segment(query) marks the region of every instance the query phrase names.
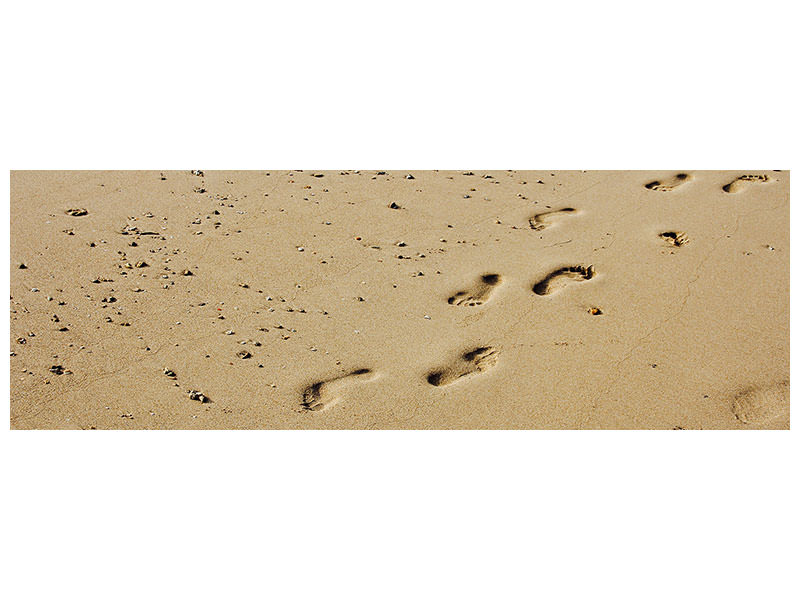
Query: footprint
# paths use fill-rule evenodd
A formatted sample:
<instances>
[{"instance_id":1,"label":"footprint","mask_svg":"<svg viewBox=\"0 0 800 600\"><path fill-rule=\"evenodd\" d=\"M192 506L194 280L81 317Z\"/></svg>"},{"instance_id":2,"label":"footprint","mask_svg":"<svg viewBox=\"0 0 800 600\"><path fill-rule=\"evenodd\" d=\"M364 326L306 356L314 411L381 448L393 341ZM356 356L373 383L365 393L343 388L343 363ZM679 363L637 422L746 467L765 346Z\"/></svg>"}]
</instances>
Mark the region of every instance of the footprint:
<instances>
[{"instance_id":1,"label":"footprint","mask_svg":"<svg viewBox=\"0 0 800 600\"><path fill-rule=\"evenodd\" d=\"M650 190L666 192L673 191L680 186L687 182L692 180L691 176L685 173L678 173L673 177L665 181L656 180L646 184L644 187Z\"/></svg>"},{"instance_id":2,"label":"footprint","mask_svg":"<svg viewBox=\"0 0 800 600\"><path fill-rule=\"evenodd\" d=\"M783 381L771 386L747 389L736 395L731 404L731 409L735 417L744 424L763 424L784 421L788 424L789 420L789 381Z\"/></svg>"},{"instance_id":3,"label":"footprint","mask_svg":"<svg viewBox=\"0 0 800 600\"><path fill-rule=\"evenodd\" d=\"M770 181L770 178L766 175L743 175L722 187L723 191L727 193L736 193L742 190L751 183L766 183Z\"/></svg>"},{"instance_id":4,"label":"footprint","mask_svg":"<svg viewBox=\"0 0 800 600\"><path fill-rule=\"evenodd\" d=\"M486 302L492 294L494 289L501 283L502 279L499 274L486 274L481 276L477 284L470 290L459 291L448 299L448 303L452 305L465 306L479 306Z\"/></svg>"},{"instance_id":5,"label":"footprint","mask_svg":"<svg viewBox=\"0 0 800 600\"><path fill-rule=\"evenodd\" d=\"M542 230L551 225L550 221L557 215L573 213L578 212L573 208L564 208L545 212L535 215L529 219L529 222L531 229L538 231Z\"/></svg>"},{"instance_id":6,"label":"footprint","mask_svg":"<svg viewBox=\"0 0 800 600\"><path fill-rule=\"evenodd\" d=\"M439 387L451 384L463 378L483 372L493 367L497 364L498 358L500 351L493 347L488 346L484 347L480 347L465 353L449 365L441 369L432 372L427 375L427 380L429 384Z\"/></svg>"},{"instance_id":7,"label":"footprint","mask_svg":"<svg viewBox=\"0 0 800 600\"><path fill-rule=\"evenodd\" d=\"M659 237L669 244L679 247L689 242L688 238L684 232L676 231L669 231L659 234Z\"/></svg>"},{"instance_id":8,"label":"footprint","mask_svg":"<svg viewBox=\"0 0 800 600\"><path fill-rule=\"evenodd\" d=\"M546 295L560 290L572 281L582 281L591 279L596 274L592 265L587 266L589 267L577 266L563 267L552 272L533 286L533 292L538 295Z\"/></svg>"},{"instance_id":9,"label":"footprint","mask_svg":"<svg viewBox=\"0 0 800 600\"><path fill-rule=\"evenodd\" d=\"M371 369L358 369L346 375L328 380L318 382L306 388L303 392L302 396L301 409L309 411L319 411L328 409L337 403L341 398L341 392L343 387L352 380L357 380L368 381L374 379L376 375Z\"/></svg>"}]
</instances>

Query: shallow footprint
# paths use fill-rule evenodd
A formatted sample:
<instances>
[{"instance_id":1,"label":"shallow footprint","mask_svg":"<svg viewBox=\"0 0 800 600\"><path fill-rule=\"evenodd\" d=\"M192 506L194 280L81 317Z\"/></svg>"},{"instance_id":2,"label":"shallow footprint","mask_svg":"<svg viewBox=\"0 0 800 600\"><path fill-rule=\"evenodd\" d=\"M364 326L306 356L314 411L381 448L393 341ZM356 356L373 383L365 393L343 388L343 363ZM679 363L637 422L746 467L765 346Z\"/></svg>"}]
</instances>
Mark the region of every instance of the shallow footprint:
<instances>
[{"instance_id":1,"label":"shallow footprint","mask_svg":"<svg viewBox=\"0 0 800 600\"><path fill-rule=\"evenodd\" d=\"M497 363L500 351L493 347L487 346L477 348L463 354L451 364L441 369L432 372L427 375L427 380L429 384L439 387L451 384L463 378L471 376L485 371L495 366Z\"/></svg>"},{"instance_id":2,"label":"shallow footprint","mask_svg":"<svg viewBox=\"0 0 800 600\"><path fill-rule=\"evenodd\" d=\"M309 411L319 411L327 409L338 403L341 398L342 388L346 387L347 383L357 380L368 381L374 379L376 375L371 369L358 369L346 375L328 380L318 382L305 388L302 395L301 409Z\"/></svg>"},{"instance_id":3,"label":"shallow footprint","mask_svg":"<svg viewBox=\"0 0 800 600\"><path fill-rule=\"evenodd\" d=\"M559 215L568 214L577 212L575 208L568 208L553 210L537 214L529 219L530 228L536 231L542 230L552 225L551 220Z\"/></svg>"},{"instance_id":4,"label":"shallow footprint","mask_svg":"<svg viewBox=\"0 0 800 600\"><path fill-rule=\"evenodd\" d=\"M665 231L667 232L660 233L659 237L667 243L674 246L679 247L689 242L687 235L683 232L679 231Z\"/></svg>"},{"instance_id":5,"label":"shallow footprint","mask_svg":"<svg viewBox=\"0 0 800 600\"><path fill-rule=\"evenodd\" d=\"M538 295L548 295L561 289L571 282L588 280L595 276L594 266L590 265L588 267L580 266L573 266L561 268L552 272L533 286L533 292Z\"/></svg>"},{"instance_id":6,"label":"shallow footprint","mask_svg":"<svg viewBox=\"0 0 800 600\"><path fill-rule=\"evenodd\" d=\"M735 417L744 424L762 424L781 423L785 422L788 427L789 419L789 381L783 381L771 386L747 389L736 395L731 404L731 409Z\"/></svg>"},{"instance_id":7,"label":"shallow footprint","mask_svg":"<svg viewBox=\"0 0 800 600\"><path fill-rule=\"evenodd\" d=\"M481 276L478 282L472 289L460 291L448 298L448 303L452 305L465 306L478 306L488 301L495 288L501 283L502 279L499 274L486 274Z\"/></svg>"},{"instance_id":8,"label":"shallow footprint","mask_svg":"<svg viewBox=\"0 0 800 600\"><path fill-rule=\"evenodd\" d=\"M722 187L723 191L727 193L737 193L746 187L751 183L766 183L770 181L770 178L766 175L743 175Z\"/></svg>"},{"instance_id":9,"label":"shallow footprint","mask_svg":"<svg viewBox=\"0 0 800 600\"><path fill-rule=\"evenodd\" d=\"M689 174L683 173L679 173L669 179L664 181L656 180L646 184L644 187L649 190L666 192L673 191L680 186L689 181L693 178Z\"/></svg>"}]
</instances>

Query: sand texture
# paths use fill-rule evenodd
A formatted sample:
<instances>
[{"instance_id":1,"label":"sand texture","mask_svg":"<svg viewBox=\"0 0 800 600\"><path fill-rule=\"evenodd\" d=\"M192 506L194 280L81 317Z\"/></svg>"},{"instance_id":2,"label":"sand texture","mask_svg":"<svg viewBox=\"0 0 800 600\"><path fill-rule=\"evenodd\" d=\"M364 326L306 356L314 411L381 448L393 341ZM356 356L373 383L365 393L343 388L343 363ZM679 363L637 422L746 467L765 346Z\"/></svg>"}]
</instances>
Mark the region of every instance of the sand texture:
<instances>
[{"instance_id":1,"label":"sand texture","mask_svg":"<svg viewBox=\"0 0 800 600\"><path fill-rule=\"evenodd\" d=\"M549 428L572 429L785 429L789 427L789 173L776 171L590 172L564 171L194 171L52 172L18 171L11 174L10 387L11 429L350 429Z\"/></svg>"}]
</instances>

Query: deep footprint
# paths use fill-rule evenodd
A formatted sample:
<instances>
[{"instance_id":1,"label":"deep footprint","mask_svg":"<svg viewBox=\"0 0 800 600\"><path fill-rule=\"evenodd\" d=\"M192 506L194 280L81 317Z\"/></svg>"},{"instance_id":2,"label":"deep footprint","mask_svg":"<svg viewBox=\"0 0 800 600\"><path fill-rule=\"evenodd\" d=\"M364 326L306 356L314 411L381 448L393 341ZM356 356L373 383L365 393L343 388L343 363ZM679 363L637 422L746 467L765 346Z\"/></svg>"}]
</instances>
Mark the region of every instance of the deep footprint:
<instances>
[{"instance_id":1,"label":"deep footprint","mask_svg":"<svg viewBox=\"0 0 800 600\"><path fill-rule=\"evenodd\" d=\"M571 266L555 270L533 286L533 292L538 295L547 295L556 292L572 282L589 280L596 274L592 265L587 267L581 266Z\"/></svg>"},{"instance_id":2,"label":"deep footprint","mask_svg":"<svg viewBox=\"0 0 800 600\"><path fill-rule=\"evenodd\" d=\"M357 380L368 381L374 379L375 375L371 369L359 369L340 377L318 382L305 388L302 395L301 409L308 411L320 411L328 409L340 401L342 388L351 380Z\"/></svg>"},{"instance_id":3,"label":"deep footprint","mask_svg":"<svg viewBox=\"0 0 800 600\"><path fill-rule=\"evenodd\" d=\"M769 177L766 175L743 175L722 187L723 191L727 193L736 193L747 187L751 183L766 183L770 181Z\"/></svg>"},{"instance_id":4,"label":"deep footprint","mask_svg":"<svg viewBox=\"0 0 800 600\"><path fill-rule=\"evenodd\" d=\"M463 306L478 306L488 301L494 290L502 281L500 274L486 274L481 276L478 282L472 289L460 291L448 298L448 303L452 305Z\"/></svg>"},{"instance_id":5,"label":"deep footprint","mask_svg":"<svg viewBox=\"0 0 800 600\"><path fill-rule=\"evenodd\" d=\"M689 242L688 238L684 232L676 231L669 231L659 234L660 238L669 244L678 247L679 247Z\"/></svg>"},{"instance_id":6,"label":"deep footprint","mask_svg":"<svg viewBox=\"0 0 800 600\"><path fill-rule=\"evenodd\" d=\"M575 213L578 212L573 208L564 208L545 212L535 215L529 219L530 228L536 231L542 230L552 225L551 221L559 215Z\"/></svg>"},{"instance_id":7,"label":"deep footprint","mask_svg":"<svg viewBox=\"0 0 800 600\"><path fill-rule=\"evenodd\" d=\"M666 192L673 191L680 186L689 181L693 178L689 174L683 173L679 173L669 179L664 181L658 180L647 183L644 187L649 190Z\"/></svg>"},{"instance_id":8,"label":"deep footprint","mask_svg":"<svg viewBox=\"0 0 800 600\"><path fill-rule=\"evenodd\" d=\"M486 371L497 364L500 351L493 347L488 346L474 349L463 354L451 364L441 369L432 372L427 375L427 380L429 384L438 387L445 386L467 377Z\"/></svg>"}]
</instances>

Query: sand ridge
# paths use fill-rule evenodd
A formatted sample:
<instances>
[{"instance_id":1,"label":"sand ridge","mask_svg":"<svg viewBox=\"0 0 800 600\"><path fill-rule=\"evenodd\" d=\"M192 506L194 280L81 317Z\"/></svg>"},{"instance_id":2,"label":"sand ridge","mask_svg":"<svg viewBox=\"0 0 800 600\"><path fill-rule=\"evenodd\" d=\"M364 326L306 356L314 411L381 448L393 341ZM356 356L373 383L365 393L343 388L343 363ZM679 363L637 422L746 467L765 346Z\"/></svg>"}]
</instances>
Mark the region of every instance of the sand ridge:
<instances>
[{"instance_id":1,"label":"sand ridge","mask_svg":"<svg viewBox=\"0 0 800 600\"><path fill-rule=\"evenodd\" d=\"M16 172L12 173L11 427L22 428L788 428L788 172L690 172L365 171L195 172ZM786 403L771 392L743 397L741 389L786 389Z\"/></svg>"}]
</instances>

